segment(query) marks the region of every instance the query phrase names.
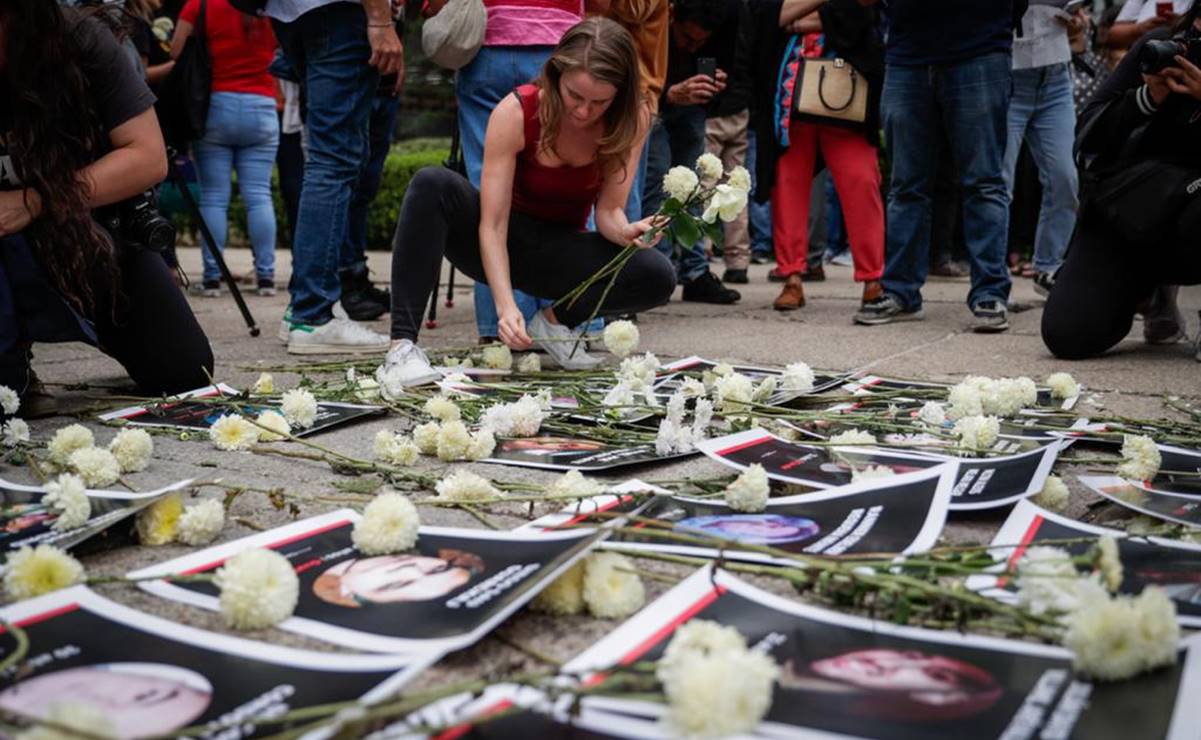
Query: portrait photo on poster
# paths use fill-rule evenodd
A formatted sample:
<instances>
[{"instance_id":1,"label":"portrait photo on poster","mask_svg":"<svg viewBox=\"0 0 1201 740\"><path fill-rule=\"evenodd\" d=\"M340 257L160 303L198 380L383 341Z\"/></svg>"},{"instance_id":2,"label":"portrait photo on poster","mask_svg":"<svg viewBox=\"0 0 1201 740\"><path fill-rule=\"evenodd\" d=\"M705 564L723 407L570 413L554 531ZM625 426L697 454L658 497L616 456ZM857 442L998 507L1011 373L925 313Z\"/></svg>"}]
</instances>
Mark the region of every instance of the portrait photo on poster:
<instances>
[{"instance_id":1,"label":"portrait photo on poster","mask_svg":"<svg viewBox=\"0 0 1201 740\"><path fill-rule=\"evenodd\" d=\"M1175 603L1178 623L1193 629L1201 629L1201 544L1158 537L1141 537L1129 535L1123 531L1083 523L1043 509L1026 500L1017 503L992 542L993 555L999 562L998 568L1013 570L1028 548L1045 543L1065 550L1074 556L1086 555L1100 537L1108 536L1116 540L1122 565L1122 580L1117 592L1135 596L1148 586L1159 586ZM966 583L968 589L1008 602L1016 602L1016 584L1003 576L978 575L969 578Z\"/></svg>"},{"instance_id":2,"label":"portrait photo on poster","mask_svg":"<svg viewBox=\"0 0 1201 740\"><path fill-rule=\"evenodd\" d=\"M1020 454L986 458L964 458L946 455L906 453L865 447L829 447L790 442L763 430L750 430L699 442L696 448L715 461L742 471L755 462L763 466L770 479L817 488L840 486L852 482L855 471L871 467L884 467L901 474L949 463L958 466L950 507L952 511L1003 507L1040 491L1056 460L1062 444L1059 440Z\"/></svg>"},{"instance_id":3,"label":"portrait photo on poster","mask_svg":"<svg viewBox=\"0 0 1201 740\"><path fill-rule=\"evenodd\" d=\"M739 545L774 547L794 554L835 555L866 553L914 553L933 547L945 523L955 475L954 465L946 465L882 479L873 479L813 493L770 499L763 513L745 513L732 510L723 501L659 496L640 515L670 525L672 535L701 537L726 543L720 554L726 558L757 562L789 562L784 558L740 548ZM703 543L687 544L653 535L657 528L625 528L614 535L603 547L630 551L645 550L712 557L718 557L718 546Z\"/></svg>"},{"instance_id":4,"label":"portrait photo on poster","mask_svg":"<svg viewBox=\"0 0 1201 740\"><path fill-rule=\"evenodd\" d=\"M44 487L18 484L0 478L0 553L46 544L65 549L69 549L136 513L162 496L185 488L193 482L190 478L153 491L136 493L127 491L86 490L91 512L86 523L73 529L55 530L54 525L58 518L58 511L42 502L47 492Z\"/></svg>"},{"instance_id":5,"label":"portrait photo on poster","mask_svg":"<svg viewBox=\"0 0 1201 740\"><path fill-rule=\"evenodd\" d=\"M280 726L248 724L249 719L268 719L297 708L339 702L377 702L391 695L429 665L433 656L353 655L308 651L212 633L139 612L105 598L81 585L0 608L0 619L21 627L29 641L27 658L20 673L5 680L0 690L0 709L32 719L43 718L66 697L103 717L116 737L167 736L189 726L206 726L201 736L234 740L276 734ZM0 634L0 659L12 653L17 641L8 633Z\"/></svg>"},{"instance_id":6,"label":"portrait photo on poster","mask_svg":"<svg viewBox=\"0 0 1201 740\"><path fill-rule=\"evenodd\" d=\"M1078 476L1078 480L1090 489L1114 503L1136 512L1159 519L1185 525L1191 527L1201 527L1201 497L1148 490L1139 483L1115 476Z\"/></svg>"},{"instance_id":7,"label":"portrait photo on poster","mask_svg":"<svg viewBox=\"0 0 1201 740\"><path fill-rule=\"evenodd\" d=\"M394 652L438 653L463 648L480 639L588 551L599 534L595 528L576 529L560 532L513 532L421 526L416 546L408 551L390 555L364 556L353 544L350 533L361 515L346 508L203 550L132 573L129 577L148 578L170 574L213 572L235 554L251 548L269 548L289 559L300 580L300 596L294 615L278 627L355 649ZM209 609L218 609L218 590L210 583L171 583L161 580L146 580L138 585L159 596Z\"/></svg>"},{"instance_id":8,"label":"portrait photo on poster","mask_svg":"<svg viewBox=\"0 0 1201 740\"><path fill-rule=\"evenodd\" d=\"M1201 691L1201 634L1184 639L1178 664L1120 682L1094 682L1072 673L1071 654L1062 648L1026 642L901 626L805 605L756 588L726 572L709 568L699 570L568 664L564 673L589 675L619 665L658 659L678 627L691 619L708 620L737 628L753 649L769 653L780 668L770 710L756 733L764 737L789 737L803 731L840 736L897 740L917 737L949 740L1002 737L1029 740L1042 736L1127 739L1135 727L1140 737L1192 738L1201 720L1201 705L1188 699ZM665 711L663 704L612 697L582 700L593 708L645 714L650 727Z\"/></svg>"}]
</instances>

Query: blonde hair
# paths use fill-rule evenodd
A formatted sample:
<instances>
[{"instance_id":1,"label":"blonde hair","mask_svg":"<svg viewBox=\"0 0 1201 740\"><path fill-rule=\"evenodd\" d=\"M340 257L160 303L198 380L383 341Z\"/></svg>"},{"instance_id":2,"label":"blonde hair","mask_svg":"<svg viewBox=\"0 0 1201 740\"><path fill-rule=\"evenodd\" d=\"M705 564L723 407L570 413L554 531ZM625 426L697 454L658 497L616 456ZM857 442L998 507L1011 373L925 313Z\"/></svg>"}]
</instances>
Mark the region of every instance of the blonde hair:
<instances>
[{"instance_id":1,"label":"blonde hair","mask_svg":"<svg viewBox=\"0 0 1201 740\"><path fill-rule=\"evenodd\" d=\"M607 173L623 167L639 136L641 98L639 61L633 37L619 24L604 17L593 17L579 23L567 30L545 64L536 83L541 91L538 114L541 126L538 150L558 156L555 146L563 115L564 105L559 88L560 81L564 75L574 71L585 71L598 81L614 85L617 93L604 115L604 133L598 144L598 158L602 172Z\"/></svg>"}]
</instances>

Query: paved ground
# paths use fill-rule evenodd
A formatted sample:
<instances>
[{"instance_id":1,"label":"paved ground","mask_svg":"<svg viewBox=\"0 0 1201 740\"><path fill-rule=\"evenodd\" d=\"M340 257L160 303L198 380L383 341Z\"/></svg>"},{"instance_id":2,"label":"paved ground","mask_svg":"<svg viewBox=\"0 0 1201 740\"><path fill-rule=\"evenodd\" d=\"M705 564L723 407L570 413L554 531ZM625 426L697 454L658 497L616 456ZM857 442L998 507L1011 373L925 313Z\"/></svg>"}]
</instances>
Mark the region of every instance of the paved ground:
<instances>
[{"instance_id":1,"label":"paved ground","mask_svg":"<svg viewBox=\"0 0 1201 740\"><path fill-rule=\"evenodd\" d=\"M827 282L807 285L808 307L785 315L769 308L778 286L766 282L766 267L754 267L739 306L717 307L676 302L641 317L642 346L663 358L696 354L716 359L780 365L801 359L816 368L838 370L871 367L875 373L953 381L966 374L1044 376L1065 368L1089 389L1078 410L1083 414L1105 411L1148 417L1162 415L1161 396L1167 392L1201 398L1201 365L1193 361L1191 344L1151 348L1141 343L1140 324L1110 357L1086 362L1060 363L1050 356L1039 339L1040 303L1027 279L1015 284L1014 299L1030 309L1012 315L1010 332L986 337L967 332L966 281L931 281L925 292L927 319L923 322L871 328L852 326L850 318L858 304L859 290L850 280L850 267L829 267ZM219 453L207 443L156 436L156 458L149 470L131 478L142 489L188 476L256 486L285 486L291 493L333 495L345 481L321 464L248 454ZM286 301L286 290L272 299L249 295L246 300L264 332L257 338L249 337L231 299L193 299L193 305L211 340L218 362L217 379L242 388L256 377L260 366L294 363L275 336ZM83 345L37 346L35 365L45 381L58 384L90 383L90 390L53 389L66 400L98 394L97 387L129 388L118 365ZM569 658L612 627L583 617L557 620L521 613L499 630L513 640L531 645L561 659ZM448 676L503 670L528 663L529 658L498 639L490 638L471 649L449 657L423 680L436 681ZM453 308L439 307L439 326L422 337L430 346L462 346L475 341L470 289L460 279ZM127 547L88 557L87 563L94 572L115 572L175 557L187 549ZM260 496L245 495L236 503L232 513L246 523L230 522L224 540L251 533L251 526L273 526L289 519ZM191 624L221 630L215 614L175 607L129 589L106 589L114 598ZM316 441L349 454L369 458L373 434L390 422L380 420L323 434ZM954 521L946 532L951 539L986 541L1005 514ZM717 474L719 465L696 458L666 470L640 471L646 478ZM475 466L497 479L550 479L550 473L495 466ZM464 514L435 510L422 512L426 523L480 526ZM1201 289L1182 290L1181 301L1195 336ZM275 631L255 635L274 642L328 649L325 645ZM238 274L251 268L248 250L233 250L227 258ZM387 254L372 254L373 273L381 280L389 274ZM34 423L35 435L44 437L68 420L61 418ZM1084 514L1089 499L1074 485L1072 515ZM186 269L198 276L199 254L193 249L180 254ZM27 470L4 469L2 475L28 481ZM277 388L295 382L295 376L276 372ZM279 280L286 285L287 254L280 254ZM652 594L660 592L665 584L647 581ZM496 521L512 526L521 520L501 516ZM303 514L319 513L321 507L305 506ZM97 435L102 442L112 434L107 429Z\"/></svg>"}]
</instances>

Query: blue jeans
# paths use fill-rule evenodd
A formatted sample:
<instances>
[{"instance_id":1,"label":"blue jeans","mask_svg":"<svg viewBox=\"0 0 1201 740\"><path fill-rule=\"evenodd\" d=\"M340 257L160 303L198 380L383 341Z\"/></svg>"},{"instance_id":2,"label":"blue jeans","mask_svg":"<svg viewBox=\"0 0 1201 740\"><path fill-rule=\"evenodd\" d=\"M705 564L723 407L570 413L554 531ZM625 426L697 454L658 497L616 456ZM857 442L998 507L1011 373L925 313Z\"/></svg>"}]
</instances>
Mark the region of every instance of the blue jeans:
<instances>
[{"instance_id":1,"label":"blue jeans","mask_svg":"<svg viewBox=\"0 0 1201 740\"><path fill-rule=\"evenodd\" d=\"M462 151L469 182L478 189L482 171L484 138L488 120L495 106L518 86L532 81L537 77L554 47L547 46L510 47L506 46L484 46L468 65L457 71L455 85L458 107L458 122ZM473 295L477 328L480 336L496 337L498 318L492 293L486 284L476 282ZM516 304L528 321L536 311L552 303L514 290Z\"/></svg>"},{"instance_id":2,"label":"blue jeans","mask_svg":"<svg viewBox=\"0 0 1201 740\"><path fill-rule=\"evenodd\" d=\"M769 258L774 257L774 249L772 233L771 208L770 201L760 203L752 199L748 205L749 213L749 226L752 254L758 256ZM757 136L753 123L748 128L747 134L748 140L748 148L746 160L746 167L750 173L752 181L752 194L757 186L756 170L757 152Z\"/></svg>"},{"instance_id":3,"label":"blue jeans","mask_svg":"<svg viewBox=\"0 0 1201 740\"><path fill-rule=\"evenodd\" d=\"M272 194L271 176L279 140L279 128L274 99L262 95L226 92L214 92L211 97L204 137L193 145L200 186L199 204L202 216L213 235L218 250L224 250L227 236L227 213L231 195L231 174L236 171L239 192L245 205L256 276L259 280L273 280L276 223ZM203 252L203 281L214 282L220 279L219 266L206 248Z\"/></svg>"},{"instance_id":4,"label":"blue jeans","mask_svg":"<svg viewBox=\"0 0 1201 740\"><path fill-rule=\"evenodd\" d=\"M648 215L655 213L666 199L661 186L663 177L672 166L695 167L696 160L705 150L705 108L701 106L674 106L665 104L652 128L648 141L646 176L643 185L642 212ZM703 239L691 244L679 243L670 231L660 242L657 249L675 261L674 253L679 249L677 272L680 283L686 283L708 272L708 261L704 252Z\"/></svg>"},{"instance_id":5,"label":"blue jeans","mask_svg":"<svg viewBox=\"0 0 1201 740\"><path fill-rule=\"evenodd\" d=\"M350 206L368 149L368 126L379 77L376 69L368 64L371 55L365 11L359 4L340 2L313 9L290 23L273 22L278 40L289 62L302 78L307 98L305 121L308 148L293 244L293 273L290 285L292 320L302 324L321 325L332 319L332 306L340 297L339 262L347 237Z\"/></svg>"},{"instance_id":6,"label":"blue jeans","mask_svg":"<svg viewBox=\"0 0 1201 740\"><path fill-rule=\"evenodd\" d=\"M1007 194L1012 200L1016 167L1023 139L1028 144L1038 170L1042 189L1042 199L1035 239L1034 262L1036 271L1052 273L1061 265L1075 227L1078 204L1078 174L1072 154L1075 131L1075 111L1073 103L1073 88L1069 66L1064 64L1014 71L1013 95L1008 112L1008 140L1004 159Z\"/></svg>"},{"instance_id":7,"label":"blue jeans","mask_svg":"<svg viewBox=\"0 0 1201 740\"><path fill-rule=\"evenodd\" d=\"M849 245L842 207L834 185L834 181L832 177L827 179L825 188L826 208L826 244L825 255L831 258L841 254L849 253Z\"/></svg>"},{"instance_id":8,"label":"blue jeans","mask_svg":"<svg viewBox=\"0 0 1201 740\"><path fill-rule=\"evenodd\" d=\"M366 270L366 255L368 224L368 211L379 190L385 163L392 141L392 134L401 102L399 96L377 95L372 103L367 157L360 175L350 207L348 218L347 238L343 246L340 259L340 270L352 271Z\"/></svg>"},{"instance_id":9,"label":"blue jeans","mask_svg":"<svg viewBox=\"0 0 1201 740\"><path fill-rule=\"evenodd\" d=\"M938 155L944 137L949 143L949 151L962 188L963 226L972 282L967 301L970 307L989 300L1007 301L1011 282L1006 266L1008 211L1003 163L1007 134L1007 112L1012 88L1011 55L1001 52L946 66L887 66L882 102L883 123L892 166L887 215L886 265L882 281L884 289L895 297L907 311L921 308L921 289L927 278L931 227L932 194Z\"/></svg>"}]
</instances>

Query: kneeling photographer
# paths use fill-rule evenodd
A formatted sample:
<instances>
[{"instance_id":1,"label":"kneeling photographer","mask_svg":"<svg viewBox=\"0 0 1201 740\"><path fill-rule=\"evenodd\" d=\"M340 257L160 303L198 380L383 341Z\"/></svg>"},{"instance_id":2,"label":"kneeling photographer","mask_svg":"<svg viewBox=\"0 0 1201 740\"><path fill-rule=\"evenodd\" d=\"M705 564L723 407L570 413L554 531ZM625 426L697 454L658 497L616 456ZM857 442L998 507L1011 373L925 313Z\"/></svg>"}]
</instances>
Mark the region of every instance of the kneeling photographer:
<instances>
[{"instance_id":1,"label":"kneeling photographer","mask_svg":"<svg viewBox=\"0 0 1201 740\"><path fill-rule=\"evenodd\" d=\"M0 4L0 382L23 396L22 415L35 415L43 398L29 364L32 342L85 341L117 359L141 389L155 394L177 392L205 384L214 363L208 341L158 251L174 237L145 194L166 175L166 152L153 108L154 98L132 61L106 27L82 11L61 8L51 0L6 0Z\"/></svg>"},{"instance_id":2,"label":"kneeling photographer","mask_svg":"<svg viewBox=\"0 0 1201 740\"><path fill-rule=\"evenodd\" d=\"M1099 355L1122 340L1130 330L1135 313L1143 313L1145 338L1151 343L1172 343L1184 337L1184 322L1175 305L1175 286L1201 283L1201 85L1201 3L1195 3L1174 27L1156 30L1140 40L1084 108L1079 121L1076 148L1081 171L1081 209L1076 233L1042 317L1042 336L1047 347L1059 358L1078 359Z\"/></svg>"}]
</instances>

